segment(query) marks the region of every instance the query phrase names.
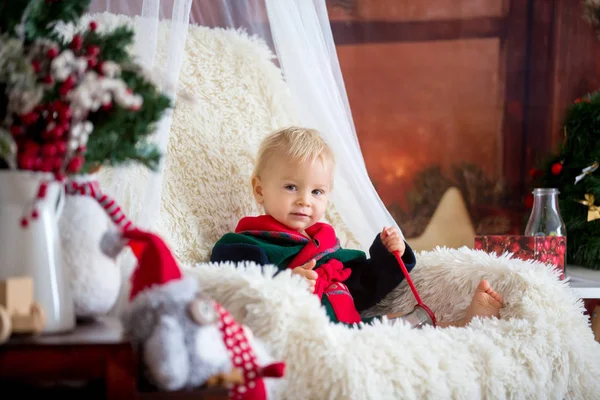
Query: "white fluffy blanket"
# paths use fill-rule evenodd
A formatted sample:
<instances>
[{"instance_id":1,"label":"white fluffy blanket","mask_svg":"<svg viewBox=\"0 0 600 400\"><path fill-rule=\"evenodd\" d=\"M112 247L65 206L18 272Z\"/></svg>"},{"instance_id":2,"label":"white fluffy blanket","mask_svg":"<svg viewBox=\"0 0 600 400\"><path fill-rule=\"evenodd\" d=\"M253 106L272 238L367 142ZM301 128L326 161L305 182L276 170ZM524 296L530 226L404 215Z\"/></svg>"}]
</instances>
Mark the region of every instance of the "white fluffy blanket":
<instances>
[{"instance_id":1,"label":"white fluffy blanket","mask_svg":"<svg viewBox=\"0 0 600 400\"><path fill-rule=\"evenodd\" d=\"M205 263L184 268L186 273L197 276L202 287L270 346L274 356L287 361L286 379L278 381L280 399L505 399L587 399L598 398L600 391L600 344L595 342L583 311L583 304L558 277L555 273L543 264L513 260L463 248L458 250L439 249L421 254L412 275L424 301L433 309L440 320L451 320L462 315L479 280L486 277L507 301L499 319L474 320L468 327L413 330L403 324L392 325L386 321L356 330L329 323L317 297L308 293L302 280L286 272L273 277L275 268L268 266L263 273L257 265L250 263L242 265ZM394 305L396 310L410 310L415 301L404 283L383 303L383 307Z\"/></svg>"}]
</instances>

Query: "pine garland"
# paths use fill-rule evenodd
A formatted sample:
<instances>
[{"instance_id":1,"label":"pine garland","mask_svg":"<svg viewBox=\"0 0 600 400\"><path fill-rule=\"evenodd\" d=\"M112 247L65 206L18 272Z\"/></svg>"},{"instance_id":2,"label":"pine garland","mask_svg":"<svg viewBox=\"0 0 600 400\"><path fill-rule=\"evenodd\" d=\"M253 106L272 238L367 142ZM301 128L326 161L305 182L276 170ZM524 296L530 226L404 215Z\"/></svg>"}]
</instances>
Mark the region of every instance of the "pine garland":
<instances>
[{"instance_id":1,"label":"pine garland","mask_svg":"<svg viewBox=\"0 0 600 400\"><path fill-rule=\"evenodd\" d=\"M560 192L559 199L560 211L567 229L567 263L600 270L600 218L594 219L593 205L585 204L587 194L595 197L595 205L600 205L600 168L595 169L596 162L600 162L600 92L593 92L578 100L566 110L563 124L564 134L564 141L559 150L546 159L539 170L532 171L534 185L538 187L558 188Z\"/></svg>"},{"instance_id":2,"label":"pine garland","mask_svg":"<svg viewBox=\"0 0 600 400\"><path fill-rule=\"evenodd\" d=\"M0 65L0 168L10 167L10 149L16 147L15 157L18 168L58 172L85 173L102 165L114 166L129 163L138 163L156 171L162 155L151 137L164 112L172 106L170 98L163 94L132 59L128 51L134 39L134 31L126 26L120 26L110 32L98 33L95 21L86 29L76 32L72 38L61 38L56 29L59 24L72 24L78 27L78 22L89 6L90 0L36 0L3 2L0 8L0 39L4 48L13 48L12 58L5 56ZM85 135L77 150L67 154L62 168L50 167L48 162L58 164L58 160L42 160L48 154L63 151L64 145L55 137L51 142L46 131L53 122L42 116L58 112L67 115L61 126L72 136ZM104 90L109 102L90 106L90 100L68 94L83 84ZM27 93L30 106L24 105L21 113L15 113L15 93ZM76 105L85 104L83 122L70 116ZM41 148L33 160L24 156L32 146ZM61 74L59 67L64 64L73 71ZM88 64L84 68L72 66L81 61ZM37 102L36 97L40 92L42 97ZM62 57L61 64L55 61Z\"/></svg>"}]
</instances>

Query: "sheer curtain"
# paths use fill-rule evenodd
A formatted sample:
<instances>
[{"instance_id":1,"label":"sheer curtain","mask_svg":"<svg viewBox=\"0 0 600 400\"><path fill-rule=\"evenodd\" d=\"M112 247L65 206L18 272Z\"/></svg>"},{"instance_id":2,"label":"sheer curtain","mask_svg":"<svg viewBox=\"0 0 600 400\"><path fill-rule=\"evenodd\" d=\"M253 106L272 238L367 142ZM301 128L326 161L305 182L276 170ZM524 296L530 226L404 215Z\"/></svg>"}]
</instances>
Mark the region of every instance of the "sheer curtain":
<instances>
[{"instance_id":1,"label":"sheer curtain","mask_svg":"<svg viewBox=\"0 0 600 400\"><path fill-rule=\"evenodd\" d=\"M180 71L183 61L191 10L192 0L172 0L168 1L154 0L134 0L124 1L102 0L93 0L89 8L90 13L100 13L104 12L131 17L135 30L134 54L137 62L147 70L161 89L171 98L173 105L177 100L177 85ZM149 229L154 228L153 222L160 209L161 191L165 159L162 158L157 172L148 174L142 199L143 208L137 212L130 210L129 216L138 226ZM152 138L158 146L162 154L166 153L172 122L173 109L169 109L158 124ZM114 196L118 202L122 202L125 196L124 176L127 172L127 166L116 169L116 177L105 190ZM168 39L167 54L158 62L156 57L159 44L159 31L161 22L167 25Z\"/></svg>"},{"instance_id":2,"label":"sheer curtain","mask_svg":"<svg viewBox=\"0 0 600 400\"><path fill-rule=\"evenodd\" d=\"M337 165L336 187L333 200L341 216L364 249L368 248L376 234L385 226L397 226L376 191L368 175L355 129L331 30L325 0L162 0L93 0L89 12L106 12L133 17L136 21L136 42L134 50L138 59L146 68L161 71L159 82L173 99L177 101L177 83L186 43L188 24L194 24L215 27L242 29L263 39L272 48L290 90L299 119L304 126L315 128L321 131L336 153ZM152 216L159 214L160 206L163 169L162 164L159 171L148 176L143 195L143 210L130 217L141 227L152 228ZM159 66L156 55L160 25L169 24L168 54ZM172 117L169 112L160 124L154 137L162 150L166 150L169 137ZM123 196L122 175L125 171L121 171L108 189L119 201Z\"/></svg>"},{"instance_id":3,"label":"sheer curtain","mask_svg":"<svg viewBox=\"0 0 600 400\"><path fill-rule=\"evenodd\" d=\"M344 221L357 238L363 247L368 247L377 233L385 226L392 226L398 227L377 193L368 175L355 129L329 21L325 0L302 1L302 0L290 1L266 0L270 27L277 53L286 81L291 88L291 92L302 123L307 126L319 129L335 151L337 159L337 172L334 195L334 202Z\"/></svg>"}]
</instances>

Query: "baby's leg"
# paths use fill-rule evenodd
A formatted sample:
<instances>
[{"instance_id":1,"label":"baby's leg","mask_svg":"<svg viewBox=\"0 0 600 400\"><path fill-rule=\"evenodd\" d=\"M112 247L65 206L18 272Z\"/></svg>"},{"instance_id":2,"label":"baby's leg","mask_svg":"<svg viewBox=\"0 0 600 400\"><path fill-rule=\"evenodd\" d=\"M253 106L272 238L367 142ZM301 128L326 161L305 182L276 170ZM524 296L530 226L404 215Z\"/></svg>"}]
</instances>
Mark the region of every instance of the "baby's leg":
<instances>
[{"instance_id":1,"label":"baby's leg","mask_svg":"<svg viewBox=\"0 0 600 400\"><path fill-rule=\"evenodd\" d=\"M480 316L483 317L499 317L499 312L503 305L503 299L501 295L494 291L486 280L482 280L477 287L471 303L467 310L466 317L467 323L471 321L472 318Z\"/></svg>"},{"instance_id":2,"label":"baby's leg","mask_svg":"<svg viewBox=\"0 0 600 400\"><path fill-rule=\"evenodd\" d=\"M471 303L467 309L466 314L464 318L456 321L446 322L440 322L436 325L441 328L450 326L461 327L466 325L475 317L499 317L499 311L503 306L503 299L501 295L494 291L486 280L482 280L477 287L473 296ZM400 314L389 314L387 318L392 319L403 316Z\"/></svg>"},{"instance_id":3,"label":"baby's leg","mask_svg":"<svg viewBox=\"0 0 600 400\"><path fill-rule=\"evenodd\" d=\"M499 318L499 312L503 305L503 299L501 295L494 291L486 280L481 280L476 289L469 307L467 308L465 317L461 320L444 323L439 323L437 327L446 327L451 326L460 327L465 326L470 323L473 318L478 317L495 317Z\"/></svg>"}]
</instances>

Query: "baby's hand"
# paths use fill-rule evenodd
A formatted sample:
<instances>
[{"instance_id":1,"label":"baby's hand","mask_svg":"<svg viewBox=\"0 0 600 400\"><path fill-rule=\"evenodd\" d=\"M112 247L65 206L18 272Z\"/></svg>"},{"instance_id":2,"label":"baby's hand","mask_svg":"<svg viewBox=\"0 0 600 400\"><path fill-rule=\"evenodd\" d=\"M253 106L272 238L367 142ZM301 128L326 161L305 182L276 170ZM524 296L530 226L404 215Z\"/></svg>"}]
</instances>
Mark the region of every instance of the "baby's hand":
<instances>
[{"instance_id":1,"label":"baby's hand","mask_svg":"<svg viewBox=\"0 0 600 400\"><path fill-rule=\"evenodd\" d=\"M391 253L398 250L401 257L404 254L405 250L405 244L396 228L390 227L385 227L382 231L380 235L382 242L388 251Z\"/></svg>"},{"instance_id":2,"label":"baby's hand","mask_svg":"<svg viewBox=\"0 0 600 400\"><path fill-rule=\"evenodd\" d=\"M304 277L308 281L309 285L309 290L312 294L315 288L316 282L318 275L313 269L316 265L316 261L314 259L302 265L297 267L292 270L292 274L297 274Z\"/></svg>"}]
</instances>

